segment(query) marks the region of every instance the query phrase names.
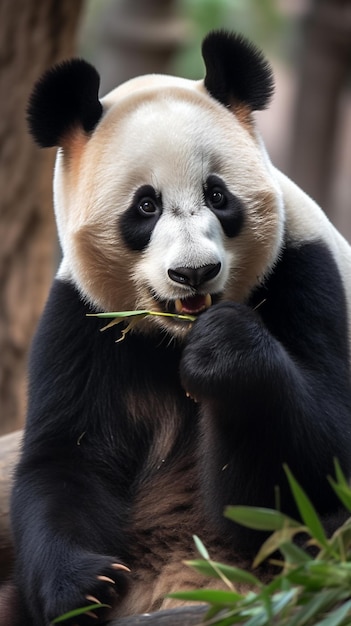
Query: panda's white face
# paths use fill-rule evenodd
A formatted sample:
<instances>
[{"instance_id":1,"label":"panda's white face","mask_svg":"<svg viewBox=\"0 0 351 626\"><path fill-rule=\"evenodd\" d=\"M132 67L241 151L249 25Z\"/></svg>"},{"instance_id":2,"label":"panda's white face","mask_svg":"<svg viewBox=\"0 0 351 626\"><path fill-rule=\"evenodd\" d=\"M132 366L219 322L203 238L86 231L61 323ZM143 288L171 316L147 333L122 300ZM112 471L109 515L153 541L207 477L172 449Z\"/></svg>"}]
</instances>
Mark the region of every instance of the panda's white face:
<instances>
[{"instance_id":1,"label":"panda's white face","mask_svg":"<svg viewBox=\"0 0 351 626\"><path fill-rule=\"evenodd\" d=\"M273 265L281 242L283 218L280 197L253 128L209 96L201 84L165 77L136 79L111 93L104 101L106 113L89 140L80 134L72 133L68 145L58 157L55 180L55 199L57 218L64 255L61 274L72 277L86 298L101 310L120 310L147 309L196 314L220 299L243 301ZM183 334L189 325L166 318L154 317L144 323L160 325L174 334Z\"/></svg>"}]
</instances>

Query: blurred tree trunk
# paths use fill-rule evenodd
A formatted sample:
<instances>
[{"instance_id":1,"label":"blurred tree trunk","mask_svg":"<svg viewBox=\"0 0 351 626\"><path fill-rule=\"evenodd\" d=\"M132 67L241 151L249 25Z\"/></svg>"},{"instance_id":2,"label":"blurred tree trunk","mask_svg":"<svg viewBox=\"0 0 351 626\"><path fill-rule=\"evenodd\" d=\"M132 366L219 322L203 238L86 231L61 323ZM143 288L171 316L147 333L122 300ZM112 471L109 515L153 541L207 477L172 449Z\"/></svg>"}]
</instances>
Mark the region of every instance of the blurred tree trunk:
<instances>
[{"instance_id":1,"label":"blurred tree trunk","mask_svg":"<svg viewBox=\"0 0 351 626\"><path fill-rule=\"evenodd\" d=\"M56 240L51 202L51 187L54 150L40 152L27 132L25 112L29 94L36 79L50 65L73 54L75 35L83 0L0 0L0 21L1 27L0 50L0 190L0 424L0 433L8 432L22 426L25 407L25 379L26 357L29 343L45 300L54 269Z\"/></svg>"},{"instance_id":2,"label":"blurred tree trunk","mask_svg":"<svg viewBox=\"0 0 351 626\"><path fill-rule=\"evenodd\" d=\"M333 175L337 130L337 111L342 90L346 87L347 75L350 69L351 53L351 0L314 0L306 26L305 37L301 52L301 63L292 144L291 162L289 172L292 178L324 208L332 218L332 208L330 201L330 188Z\"/></svg>"}]
</instances>

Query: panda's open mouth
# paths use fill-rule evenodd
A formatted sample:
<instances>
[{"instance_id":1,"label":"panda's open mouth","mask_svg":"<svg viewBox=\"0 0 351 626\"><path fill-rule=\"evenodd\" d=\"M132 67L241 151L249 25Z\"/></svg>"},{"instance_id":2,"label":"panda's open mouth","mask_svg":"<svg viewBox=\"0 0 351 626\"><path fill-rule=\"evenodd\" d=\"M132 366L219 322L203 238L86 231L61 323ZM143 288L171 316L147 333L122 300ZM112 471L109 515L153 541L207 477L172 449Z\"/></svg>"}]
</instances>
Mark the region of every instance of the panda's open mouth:
<instances>
[{"instance_id":1,"label":"panda's open mouth","mask_svg":"<svg viewBox=\"0 0 351 626\"><path fill-rule=\"evenodd\" d=\"M212 298L210 294L200 295L190 296L186 298L182 299L176 299L174 302L174 308L176 313L183 314L197 315L202 312L208 308L212 305Z\"/></svg>"},{"instance_id":2,"label":"panda's open mouth","mask_svg":"<svg viewBox=\"0 0 351 626\"><path fill-rule=\"evenodd\" d=\"M198 294L184 298L179 298L158 303L164 312L182 315L190 315L197 316L210 307L219 298L208 293L209 294Z\"/></svg>"}]
</instances>

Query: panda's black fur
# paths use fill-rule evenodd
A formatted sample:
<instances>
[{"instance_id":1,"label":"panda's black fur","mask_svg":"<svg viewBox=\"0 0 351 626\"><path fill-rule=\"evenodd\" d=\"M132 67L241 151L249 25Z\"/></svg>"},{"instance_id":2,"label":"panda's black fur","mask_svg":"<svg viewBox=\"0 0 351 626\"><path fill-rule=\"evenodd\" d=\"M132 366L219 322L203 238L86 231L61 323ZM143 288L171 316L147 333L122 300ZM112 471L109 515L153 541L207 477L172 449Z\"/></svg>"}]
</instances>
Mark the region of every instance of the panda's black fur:
<instances>
[{"instance_id":1,"label":"panda's black fur","mask_svg":"<svg viewBox=\"0 0 351 626\"><path fill-rule=\"evenodd\" d=\"M279 485L281 510L296 517L297 513L282 466L285 462L309 495L322 517L332 521L339 505L327 481L336 456L347 477L350 473L351 405L350 396L348 266L341 259L349 254L346 243L340 242L339 258L326 222L310 226L303 214L294 224L295 208L285 226L279 223L279 212L274 230L283 230L275 253L265 261L242 298L230 295L238 287L229 275L221 290L213 290L212 306L201 312L192 327L160 320L143 323L120 341L119 326L101 333L101 320L85 315L99 310L99 294L109 296L107 280L93 292L97 279L88 268L109 272L100 244L92 248L83 248L95 235L82 230L74 241L89 253L74 256L70 239L64 253L72 259L56 277L33 343L29 367L29 404L22 454L15 476L12 500L12 524L16 557L17 621L7 614L6 625L46 626L58 615L96 600L113 606L113 611L97 610L98 620L88 615L71 620L72 624L102 623L115 614L120 615L160 609L166 592L208 584L181 562L194 556L193 533L200 536L214 558L248 567L261 538L227 520L222 514L227 504L275 507L275 485ZM82 175L75 172L76 162L84 164L85 151L107 114L97 100L98 80L94 69L77 59L52 70L38 84L31 99L29 116L32 133L41 146L63 145L62 168L72 190ZM272 73L259 52L239 37L215 32L206 39L203 47L207 73L201 98L207 98L214 111L232 107L256 155L250 111L265 107L272 92ZM111 279L129 286L132 260L146 264L153 235L167 212L162 192L154 187L135 190L124 204L125 212L111 220L111 238L117 230L121 248L111 252L126 258ZM217 237L222 237L229 256L246 232L250 199L242 199L213 171L203 184L203 202ZM184 289L186 307L204 298L224 268L210 257L196 269L185 263L169 269L168 278L174 288ZM289 185L282 201L287 207L311 202ZM273 210L269 193L251 211L263 211L265 222ZM172 220L179 219L180 206L173 206ZM58 218L60 230L69 217Z\"/></svg>"}]
</instances>

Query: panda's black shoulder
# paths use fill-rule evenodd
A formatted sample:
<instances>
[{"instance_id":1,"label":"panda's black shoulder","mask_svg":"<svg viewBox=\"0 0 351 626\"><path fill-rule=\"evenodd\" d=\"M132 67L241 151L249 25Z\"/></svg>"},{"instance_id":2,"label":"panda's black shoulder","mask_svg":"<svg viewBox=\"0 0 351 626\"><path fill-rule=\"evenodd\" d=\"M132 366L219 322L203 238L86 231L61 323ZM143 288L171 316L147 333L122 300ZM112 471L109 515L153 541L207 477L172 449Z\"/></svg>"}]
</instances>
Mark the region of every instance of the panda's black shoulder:
<instances>
[{"instance_id":1,"label":"panda's black shoulder","mask_svg":"<svg viewBox=\"0 0 351 626\"><path fill-rule=\"evenodd\" d=\"M344 339L348 334L348 313L346 293L341 270L326 240L317 239L313 241L286 242L272 271L262 286L257 288L251 295L250 305L255 308L273 335L279 339L283 337L286 345L291 345L291 349L296 352L301 335L298 331L298 326L302 319L310 324L311 350L316 350L319 341L323 342L326 336L320 332L320 325L324 324L329 336L334 335L336 354L343 357L345 361L349 361L349 348ZM285 321L286 319L288 312L296 311L291 322L291 333ZM338 367L329 351L331 371L338 371Z\"/></svg>"}]
</instances>

